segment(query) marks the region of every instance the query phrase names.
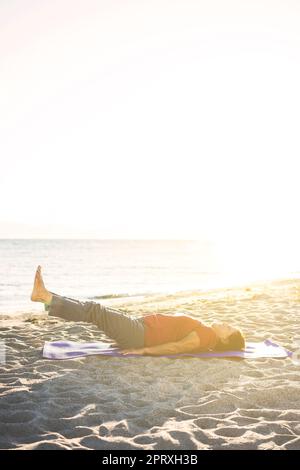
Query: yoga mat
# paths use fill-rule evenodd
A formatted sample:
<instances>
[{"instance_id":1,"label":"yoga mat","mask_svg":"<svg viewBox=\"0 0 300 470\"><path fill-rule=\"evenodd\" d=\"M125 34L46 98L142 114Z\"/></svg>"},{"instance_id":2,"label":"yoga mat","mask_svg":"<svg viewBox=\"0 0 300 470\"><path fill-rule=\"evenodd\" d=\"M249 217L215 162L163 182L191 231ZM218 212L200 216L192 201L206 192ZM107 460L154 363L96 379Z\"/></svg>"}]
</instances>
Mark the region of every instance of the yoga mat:
<instances>
[{"instance_id":1,"label":"yoga mat","mask_svg":"<svg viewBox=\"0 0 300 470\"><path fill-rule=\"evenodd\" d=\"M56 341L54 342L45 342L43 350L43 357L50 359L71 359L84 356L97 355L119 357L145 357L147 356L131 354L125 355L121 353L119 348L113 348L107 343L99 342L89 343L85 343L66 341ZM168 355L162 355L158 357L197 357L201 358L218 357L237 357L246 359L267 358L284 358L292 356L292 353L284 348L268 339L262 342L247 342L246 345L245 351L208 352L198 353L187 353ZM159 356L150 356L154 358Z\"/></svg>"}]
</instances>

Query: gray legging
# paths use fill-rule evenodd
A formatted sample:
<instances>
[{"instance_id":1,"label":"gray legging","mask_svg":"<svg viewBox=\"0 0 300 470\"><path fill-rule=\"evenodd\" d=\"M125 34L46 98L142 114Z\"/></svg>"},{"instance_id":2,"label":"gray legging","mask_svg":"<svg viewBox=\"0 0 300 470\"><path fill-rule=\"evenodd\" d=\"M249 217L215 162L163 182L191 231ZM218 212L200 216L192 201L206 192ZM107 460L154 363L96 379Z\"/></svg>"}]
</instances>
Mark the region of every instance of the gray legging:
<instances>
[{"instance_id":1,"label":"gray legging","mask_svg":"<svg viewBox=\"0 0 300 470\"><path fill-rule=\"evenodd\" d=\"M46 308L51 316L56 316L71 321L88 322L97 325L106 335L112 339L122 348L140 348L144 347L144 322L143 317L130 317L120 310L104 306L98 303L91 301L85 301L85 302L62 296L52 293L53 297L51 302Z\"/></svg>"}]
</instances>

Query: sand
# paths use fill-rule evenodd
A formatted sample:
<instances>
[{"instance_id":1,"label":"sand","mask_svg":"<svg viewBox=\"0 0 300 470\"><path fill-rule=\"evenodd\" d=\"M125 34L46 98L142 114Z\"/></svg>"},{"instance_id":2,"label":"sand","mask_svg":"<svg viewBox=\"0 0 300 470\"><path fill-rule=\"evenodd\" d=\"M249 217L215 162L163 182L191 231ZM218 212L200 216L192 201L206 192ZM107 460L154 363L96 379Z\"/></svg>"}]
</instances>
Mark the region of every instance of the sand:
<instances>
[{"instance_id":1,"label":"sand","mask_svg":"<svg viewBox=\"0 0 300 470\"><path fill-rule=\"evenodd\" d=\"M64 361L55 361L42 359L43 342L64 339L83 341L110 340L94 327L83 323L73 323L47 317L41 307L41 314L25 314L12 321L10 317L1 317L0 339L6 342L7 361L0 366L0 449L136 449L154 450L237 449L300 449L300 367L290 359L264 359L254 360L140 357L136 358L90 357ZM300 280L291 279L206 292L180 292L173 295L113 301L113 304L132 314L183 312L191 314L208 323L213 320L225 320L240 326L250 341L260 341L269 337L291 350L296 350L295 341L300 338L299 319L300 293Z\"/></svg>"}]
</instances>

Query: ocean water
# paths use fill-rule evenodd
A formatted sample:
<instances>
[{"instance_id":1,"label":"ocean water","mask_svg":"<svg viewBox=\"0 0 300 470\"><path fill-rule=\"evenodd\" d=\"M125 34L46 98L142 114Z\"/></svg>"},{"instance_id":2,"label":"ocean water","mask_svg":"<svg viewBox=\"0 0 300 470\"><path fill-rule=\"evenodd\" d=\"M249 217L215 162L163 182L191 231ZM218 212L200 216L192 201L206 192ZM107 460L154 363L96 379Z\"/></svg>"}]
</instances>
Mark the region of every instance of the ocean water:
<instances>
[{"instance_id":1,"label":"ocean water","mask_svg":"<svg viewBox=\"0 0 300 470\"><path fill-rule=\"evenodd\" d=\"M99 300L112 297L147 295L159 293L168 293L193 289L202 291L211 288L227 286L234 281L220 264L216 248L213 243L196 241L140 240L42 240L0 239L0 314L33 311L42 311L42 304L30 302L30 297L36 266L41 265L46 287L56 293L84 300ZM238 283L237 276L234 284Z\"/></svg>"}]
</instances>

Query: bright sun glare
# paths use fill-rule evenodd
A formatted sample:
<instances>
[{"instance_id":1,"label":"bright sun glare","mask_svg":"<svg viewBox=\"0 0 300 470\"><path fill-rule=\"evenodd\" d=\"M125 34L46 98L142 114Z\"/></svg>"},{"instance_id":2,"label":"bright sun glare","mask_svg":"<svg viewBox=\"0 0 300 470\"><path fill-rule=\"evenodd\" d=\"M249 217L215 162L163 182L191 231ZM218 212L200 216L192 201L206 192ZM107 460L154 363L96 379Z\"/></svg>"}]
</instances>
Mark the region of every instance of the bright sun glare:
<instances>
[{"instance_id":1,"label":"bright sun glare","mask_svg":"<svg viewBox=\"0 0 300 470\"><path fill-rule=\"evenodd\" d=\"M2 166L0 192L1 201L0 222L2 237L25 237L210 239L217 241L223 262L247 273L266 268L271 271L294 267L300 232L298 213L299 189L298 185L300 84L299 27L294 2L228 1L196 1L110 2L89 0L85 2L64 0L58 2L3 2L0 7L1 40L0 45L1 63L0 118L3 129L0 145Z\"/></svg>"}]
</instances>

